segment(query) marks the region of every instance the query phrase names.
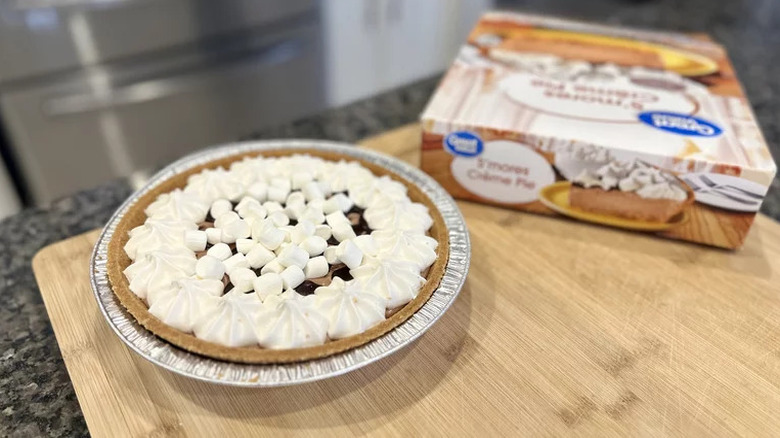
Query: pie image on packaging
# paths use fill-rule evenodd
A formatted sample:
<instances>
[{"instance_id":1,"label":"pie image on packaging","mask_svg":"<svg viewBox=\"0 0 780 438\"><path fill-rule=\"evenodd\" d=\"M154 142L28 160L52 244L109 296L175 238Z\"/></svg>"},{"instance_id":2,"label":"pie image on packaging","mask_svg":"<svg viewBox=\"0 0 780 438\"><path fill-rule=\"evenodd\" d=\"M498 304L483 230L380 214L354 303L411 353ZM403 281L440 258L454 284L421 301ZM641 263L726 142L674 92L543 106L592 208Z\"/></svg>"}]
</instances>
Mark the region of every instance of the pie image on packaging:
<instances>
[{"instance_id":1,"label":"pie image on packaging","mask_svg":"<svg viewBox=\"0 0 780 438\"><path fill-rule=\"evenodd\" d=\"M572 34L564 32L548 33L537 31L536 33L530 32L506 39L490 51L503 52L526 52L553 55L565 59L584 61L596 64L601 63L611 63L623 66L641 66L659 69L665 68L663 61L656 51L637 46L621 45L610 45L606 47L598 42L584 39L576 34Z\"/></svg>"},{"instance_id":2,"label":"pie image on packaging","mask_svg":"<svg viewBox=\"0 0 780 438\"><path fill-rule=\"evenodd\" d=\"M693 191L683 182L674 175L636 160L629 162L612 161L595 170L585 168L573 180L569 195L569 205L584 211L641 221L665 223L679 214L694 201Z\"/></svg>"},{"instance_id":3,"label":"pie image on packaging","mask_svg":"<svg viewBox=\"0 0 780 438\"><path fill-rule=\"evenodd\" d=\"M446 266L449 242L443 218L429 198L415 185L379 165L333 152L298 149L243 153L209 162L169 177L135 202L120 220L109 243L107 266L111 289L129 313L148 330L173 345L211 358L244 363L285 363L324 357L365 344L398 326L421 308L438 286Z\"/></svg>"}]
</instances>

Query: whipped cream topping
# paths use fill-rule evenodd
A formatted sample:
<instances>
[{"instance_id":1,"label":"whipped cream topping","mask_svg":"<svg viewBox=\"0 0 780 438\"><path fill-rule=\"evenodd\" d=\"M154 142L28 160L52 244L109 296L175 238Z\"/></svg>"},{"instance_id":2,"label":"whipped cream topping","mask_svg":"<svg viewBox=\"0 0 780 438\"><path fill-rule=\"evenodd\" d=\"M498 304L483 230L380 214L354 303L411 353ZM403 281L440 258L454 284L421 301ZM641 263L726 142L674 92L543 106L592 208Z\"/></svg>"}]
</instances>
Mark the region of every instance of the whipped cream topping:
<instances>
[{"instance_id":1,"label":"whipped cream topping","mask_svg":"<svg viewBox=\"0 0 780 438\"><path fill-rule=\"evenodd\" d=\"M209 210L209 204L201 201L198 197L184 193L181 189L177 189L169 193L162 194L153 202L148 206L145 212L148 217L154 219L164 219L178 221L184 221L198 223L204 221Z\"/></svg>"},{"instance_id":2,"label":"whipped cream topping","mask_svg":"<svg viewBox=\"0 0 780 438\"><path fill-rule=\"evenodd\" d=\"M233 347L247 346L257 344L257 336L255 332L255 319L261 310L262 304L258 297L253 293L245 294L234 290L221 297L208 297L201 316L191 325L196 337L212 342Z\"/></svg>"},{"instance_id":3,"label":"whipped cream topping","mask_svg":"<svg viewBox=\"0 0 780 438\"><path fill-rule=\"evenodd\" d=\"M428 213L427 207L422 204L409 201L408 199L399 201L393 199L391 196L382 193L376 195L364 213L365 220L372 229L376 230L397 229L422 233L426 232L433 224L432 219Z\"/></svg>"},{"instance_id":4,"label":"whipped cream topping","mask_svg":"<svg viewBox=\"0 0 780 438\"><path fill-rule=\"evenodd\" d=\"M191 332L195 321L199 320L212 306L213 298L221 296L223 291L223 285L221 280L189 278L183 278L173 282L171 288L167 289L153 297L151 290L148 299L149 305L149 312L168 325L185 332Z\"/></svg>"},{"instance_id":5,"label":"whipped cream topping","mask_svg":"<svg viewBox=\"0 0 780 438\"><path fill-rule=\"evenodd\" d=\"M211 204L216 200L222 198L234 201L239 200L244 194L246 188L237 175L232 172L228 172L224 168L220 167L215 169L208 169L191 176L185 189L185 193L192 194L198 196L201 201Z\"/></svg>"},{"instance_id":6,"label":"whipped cream topping","mask_svg":"<svg viewBox=\"0 0 780 438\"><path fill-rule=\"evenodd\" d=\"M417 232L397 229L372 231L371 235L378 249L378 257L381 259L391 259L408 261L416 265L417 269L421 271L432 265L436 258L436 250L438 243L436 240L426 235L422 235Z\"/></svg>"},{"instance_id":7,"label":"whipped cream topping","mask_svg":"<svg viewBox=\"0 0 780 438\"><path fill-rule=\"evenodd\" d=\"M193 222L189 222L170 219L155 219L149 218L143 225L133 228L129 233L130 237L124 248L125 252L133 260L147 253L163 247L168 247L177 248L186 246L184 238L185 232L189 230L197 230L197 225Z\"/></svg>"},{"instance_id":8,"label":"whipped cream topping","mask_svg":"<svg viewBox=\"0 0 780 438\"><path fill-rule=\"evenodd\" d=\"M362 265L355 269L351 269L350 273L362 290L376 295L386 299L386 309L392 309L407 303L416 297L425 279L420 276L417 266L413 263L402 260L369 258Z\"/></svg>"},{"instance_id":9,"label":"whipped cream topping","mask_svg":"<svg viewBox=\"0 0 780 438\"><path fill-rule=\"evenodd\" d=\"M147 252L124 270L124 274L128 278L130 290L143 299L147 298L147 294L151 291L167 290L174 281L186 277L192 276L195 272L195 267L197 260L194 253L185 247L172 247L168 248L161 248Z\"/></svg>"},{"instance_id":10,"label":"whipped cream topping","mask_svg":"<svg viewBox=\"0 0 780 438\"><path fill-rule=\"evenodd\" d=\"M354 280L347 282L337 277L327 286L320 287L315 290L318 307L328 320L328 336L332 339L339 339L361 333L385 319L385 305L386 301L383 297L367 292Z\"/></svg>"},{"instance_id":11,"label":"whipped cream topping","mask_svg":"<svg viewBox=\"0 0 780 438\"><path fill-rule=\"evenodd\" d=\"M574 159L590 163L601 163L606 164L610 162L612 158L609 150L605 148L589 144L580 145L576 144L569 149L569 156Z\"/></svg>"},{"instance_id":12,"label":"whipped cream topping","mask_svg":"<svg viewBox=\"0 0 780 438\"><path fill-rule=\"evenodd\" d=\"M591 63L579 60L569 60L550 54L527 52L518 52L494 47L490 52L491 57L503 63L511 65L514 70L537 75L562 81L568 81L580 83L596 83L618 85L634 85L671 91L688 90L697 90L701 88L697 82L686 79L679 74L671 71L638 66L625 67L610 63Z\"/></svg>"},{"instance_id":13,"label":"whipped cream topping","mask_svg":"<svg viewBox=\"0 0 780 438\"><path fill-rule=\"evenodd\" d=\"M272 295L267 297L260 312L256 316L256 331L259 344L265 348L278 349L298 348L323 344L327 337L329 322L316 304L317 299L314 295L303 296L291 289L279 295Z\"/></svg>"},{"instance_id":14,"label":"whipped cream topping","mask_svg":"<svg viewBox=\"0 0 780 438\"><path fill-rule=\"evenodd\" d=\"M189 177L187 187L162 194L146 208L146 223L130 231L125 250L133 262L124 272L130 283L130 290L147 302L151 313L170 326L211 342L229 346L257 345L271 349L298 348L355 335L384 320L386 311L406 304L416 297L425 280L420 274L436 260L437 241L425 233L434 224L426 206L409 200L406 186L388 176L378 177L358 162L330 161L306 155L275 157L250 157L234 163L229 167L204 170ZM340 269L352 276L347 282L330 272ZM214 221L204 222L209 213Z\"/></svg>"},{"instance_id":15,"label":"whipped cream topping","mask_svg":"<svg viewBox=\"0 0 780 438\"><path fill-rule=\"evenodd\" d=\"M687 193L678 180L671 174L637 160L627 162L613 161L601 167L595 171L585 169L574 179L574 183L578 184L586 188L598 187L604 190L617 189L626 192L634 192L641 197L648 199L667 199L681 201L687 199Z\"/></svg>"}]
</instances>

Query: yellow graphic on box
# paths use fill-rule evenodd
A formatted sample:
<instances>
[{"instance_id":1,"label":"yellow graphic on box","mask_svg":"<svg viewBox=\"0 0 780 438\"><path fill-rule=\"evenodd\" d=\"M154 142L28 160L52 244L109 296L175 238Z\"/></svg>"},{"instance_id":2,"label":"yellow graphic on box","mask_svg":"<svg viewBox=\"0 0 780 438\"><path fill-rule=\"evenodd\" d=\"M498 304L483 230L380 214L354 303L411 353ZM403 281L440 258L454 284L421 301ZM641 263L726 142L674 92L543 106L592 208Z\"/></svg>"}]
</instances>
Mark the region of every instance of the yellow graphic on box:
<instances>
[{"instance_id":1,"label":"yellow graphic on box","mask_svg":"<svg viewBox=\"0 0 780 438\"><path fill-rule=\"evenodd\" d=\"M519 29L516 34L523 35L533 38L579 42L606 47L617 47L655 53L660 59L666 69L684 76L700 76L714 73L718 71L718 67L715 61L705 56L682 50L672 48L657 44L623 38L607 36L546 29Z\"/></svg>"},{"instance_id":2,"label":"yellow graphic on box","mask_svg":"<svg viewBox=\"0 0 780 438\"><path fill-rule=\"evenodd\" d=\"M585 211L570 206L569 201L569 193L571 186L571 182L567 181L561 181L542 188L539 193L539 200L547 207L559 213L572 218L594 223L621 228L640 231L661 231L670 229L687 221L688 219L687 213L684 211L667 222L662 223L636 220Z\"/></svg>"}]
</instances>

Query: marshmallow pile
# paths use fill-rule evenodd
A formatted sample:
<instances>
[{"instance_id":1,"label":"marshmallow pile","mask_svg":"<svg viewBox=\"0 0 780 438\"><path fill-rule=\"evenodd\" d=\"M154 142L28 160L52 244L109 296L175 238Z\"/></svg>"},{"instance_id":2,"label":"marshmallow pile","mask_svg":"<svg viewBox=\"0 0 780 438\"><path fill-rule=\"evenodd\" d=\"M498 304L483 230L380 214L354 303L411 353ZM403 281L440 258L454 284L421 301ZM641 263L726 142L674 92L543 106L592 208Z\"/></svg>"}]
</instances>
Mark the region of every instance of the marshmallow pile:
<instances>
[{"instance_id":1,"label":"marshmallow pile","mask_svg":"<svg viewBox=\"0 0 780 438\"><path fill-rule=\"evenodd\" d=\"M258 346L276 349L304 347L358 334L385 319L386 312L414 299L425 280L420 274L436 260L437 241L426 234L433 222L425 206L408 199L406 186L388 176L378 177L356 162L333 162L303 154L274 158L245 158L228 168L207 169L190 177L187 186L159 196L145 211L147 218L144 224L131 230L124 250L133 262L125 271L130 290L148 303L150 312L168 325L209 341L228 346ZM320 285L334 266L346 266L352 279L336 278L307 295L295 290L308 280L316 279ZM360 212L367 227L354 226L347 214Z\"/></svg>"}]
</instances>

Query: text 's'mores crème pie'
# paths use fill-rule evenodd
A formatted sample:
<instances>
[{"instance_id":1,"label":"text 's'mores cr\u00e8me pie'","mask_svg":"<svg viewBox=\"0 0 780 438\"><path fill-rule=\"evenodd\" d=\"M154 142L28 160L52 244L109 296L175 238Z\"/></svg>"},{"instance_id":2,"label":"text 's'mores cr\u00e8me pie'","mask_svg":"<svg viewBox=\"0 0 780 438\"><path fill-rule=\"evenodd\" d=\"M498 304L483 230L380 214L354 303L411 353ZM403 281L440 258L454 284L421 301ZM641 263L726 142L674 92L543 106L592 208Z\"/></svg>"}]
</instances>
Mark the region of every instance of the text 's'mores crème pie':
<instances>
[{"instance_id":1,"label":"text 's'mores cr\u00e8me pie'","mask_svg":"<svg viewBox=\"0 0 780 438\"><path fill-rule=\"evenodd\" d=\"M368 342L402 323L426 302L442 277L448 243L440 214L419 188L377 165L349 157L317 152L297 153L277 151L267 155L250 155L210 163L167 180L132 206L119 225L109 249L109 275L113 289L129 312L145 327L167 341L185 349L219 359L251 363L289 362L327 356Z\"/></svg>"}]
</instances>

